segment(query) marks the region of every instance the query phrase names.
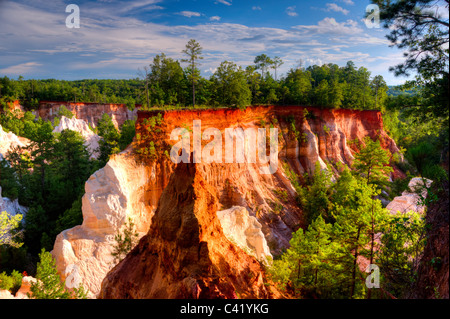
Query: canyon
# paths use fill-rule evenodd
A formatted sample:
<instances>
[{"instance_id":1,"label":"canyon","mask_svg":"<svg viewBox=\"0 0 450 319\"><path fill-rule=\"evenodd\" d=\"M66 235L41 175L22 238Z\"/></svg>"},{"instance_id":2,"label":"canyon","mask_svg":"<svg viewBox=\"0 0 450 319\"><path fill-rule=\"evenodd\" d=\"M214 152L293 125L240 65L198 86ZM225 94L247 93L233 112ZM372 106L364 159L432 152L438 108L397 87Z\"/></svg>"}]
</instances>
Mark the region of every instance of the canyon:
<instances>
[{"instance_id":1,"label":"canyon","mask_svg":"<svg viewBox=\"0 0 450 319\"><path fill-rule=\"evenodd\" d=\"M91 297L117 298L134 297L174 297L178 291L183 291L183 296L215 296L211 289L228 297L233 296L232 292L251 297L276 295L280 293L263 290L264 274L257 265L268 261L288 247L292 232L305 225L304 217L295 200L296 192L288 176L288 171L293 171L301 177L314 171L317 161L322 169L330 169L339 174L340 164L351 165L355 153L365 136L379 138L382 146L393 154L399 151L395 143L384 131L381 115L378 111L328 110L292 106L288 107L255 106L244 109L149 111L138 111L137 116L135 141L124 151L111 157L107 165L92 175L86 183L86 192L82 200L83 224L64 231L56 239L53 251L59 273L69 282L79 281L88 289ZM259 162L207 163L175 164L163 153L175 143L170 137L171 130L182 127L192 132L194 120L202 120L202 129L215 128L222 132L227 128L278 128L279 164L275 174L261 174ZM114 235L123 230L128 217L132 219L139 233L140 240L131 262L128 256L118 265L113 265L111 253ZM159 276L146 284L152 288L145 293L136 287L131 290L113 288L124 284L123 274L129 271L130 267L137 267L139 274L150 272ZM249 272L236 264L220 262L226 256L225 260L242 260L242 265L247 265L254 278L260 278L255 284L246 283L241 273ZM206 255L184 256L177 245L193 235L187 250L204 251ZM155 158L148 159L137 151L146 147L151 142L155 144ZM218 276L235 280L233 288L208 280ZM195 193L205 196L211 204L201 209L196 208L202 199ZM198 221L184 230L177 230L185 219ZM171 193L163 195L171 181L176 185L186 179L184 186L171 186ZM201 262L200 268L193 269L186 260ZM170 291L163 287L180 284L184 280L184 286ZM167 237L164 227L169 227L173 223L172 235ZM148 124L159 115L161 125ZM176 276L173 267L186 276L182 278ZM396 168L391 178L402 175ZM152 258L154 254L167 256L162 259ZM152 141L143 138L152 131ZM140 260L149 260L141 264L135 264ZM167 261L172 260L174 265L168 266ZM215 235L203 236L206 231ZM186 168L177 170L180 165Z\"/></svg>"},{"instance_id":2,"label":"canyon","mask_svg":"<svg viewBox=\"0 0 450 319\"><path fill-rule=\"evenodd\" d=\"M393 170L391 180L406 176L396 167L394 158L403 160L397 146L384 130L380 112L291 106L256 106L243 109L209 109L150 111L139 111L125 115L117 115L114 122L118 124L130 119L136 119L136 135L132 144L119 154L112 155L106 165L94 173L86 182L82 204L83 224L63 231L56 237L52 252L58 272L68 288L78 287L81 283L87 290L90 298L289 298L271 283L265 269L273 259L287 248L293 232L306 225L305 217L296 202L296 191L291 179L294 172L301 182L317 168L330 170L336 178L345 165L350 166L366 135L379 140L382 147L390 153ZM267 140L258 140L256 144L264 144L269 153L270 128L278 128L278 154L276 170L272 173L260 159L237 161L238 149L231 151L225 147L216 161L194 163L195 142L203 149L216 140L212 134L204 134L200 140L189 139L188 161L174 164L168 153L178 140L171 135L174 129L182 128L191 134L196 129L193 124L201 120L201 133L214 128L225 142L225 130L232 130L236 142L249 143L243 134L247 129L266 129ZM75 115L71 120L62 116L54 132L70 129L80 132L94 158L99 139L89 128L102 116L103 108L84 109L72 109ZM128 221L134 222L138 243L124 259L117 263L112 256L116 235L124 230ZM391 212L412 210L423 213L423 207L417 204L418 197L413 188L423 182L420 178L410 180L409 189L389 203L387 207ZM0 130L0 154L5 155L12 147L26 145L27 140ZM0 198L0 205L13 213L25 213L27 209L6 198ZM50 120L58 113L58 105L35 111ZM444 295L448 290L443 289L440 293ZM233 159L227 162L226 155Z\"/></svg>"}]
</instances>

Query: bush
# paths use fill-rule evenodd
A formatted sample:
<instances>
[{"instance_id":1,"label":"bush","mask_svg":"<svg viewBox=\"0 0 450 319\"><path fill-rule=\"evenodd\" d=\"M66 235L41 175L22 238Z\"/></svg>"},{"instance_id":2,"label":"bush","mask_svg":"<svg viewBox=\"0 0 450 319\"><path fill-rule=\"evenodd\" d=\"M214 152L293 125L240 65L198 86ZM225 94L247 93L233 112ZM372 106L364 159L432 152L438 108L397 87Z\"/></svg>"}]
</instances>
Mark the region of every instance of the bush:
<instances>
[{"instance_id":1,"label":"bush","mask_svg":"<svg viewBox=\"0 0 450 319\"><path fill-rule=\"evenodd\" d=\"M2 272L0 275L0 289L7 290L14 294L20 289L22 282L22 275L16 270L14 270L9 277L6 273L7 272Z\"/></svg>"},{"instance_id":2,"label":"bush","mask_svg":"<svg viewBox=\"0 0 450 319\"><path fill-rule=\"evenodd\" d=\"M88 296L82 285L78 288L74 288L72 292L68 291L65 287L65 283L61 279L58 273L57 273L55 261L50 253L42 249L40 255L39 253L40 261L37 265L36 282L32 284L30 290L32 294L31 297L35 299L84 299Z\"/></svg>"}]
</instances>

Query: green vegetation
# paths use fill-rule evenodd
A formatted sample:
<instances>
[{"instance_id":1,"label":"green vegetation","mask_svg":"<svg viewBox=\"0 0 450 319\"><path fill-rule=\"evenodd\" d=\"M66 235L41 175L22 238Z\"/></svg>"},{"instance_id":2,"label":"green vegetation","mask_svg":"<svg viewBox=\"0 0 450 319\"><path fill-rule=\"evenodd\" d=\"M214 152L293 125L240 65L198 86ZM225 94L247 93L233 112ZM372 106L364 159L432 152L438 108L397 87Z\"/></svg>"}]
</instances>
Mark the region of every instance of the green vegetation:
<instances>
[{"instance_id":1,"label":"green vegetation","mask_svg":"<svg viewBox=\"0 0 450 319\"><path fill-rule=\"evenodd\" d=\"M12 216L5 211L0 213L0 245L7 245L18 248L21 244L14 240L20 233L14 232L19 226L20 220L21 222L23 215L19 214Z\"/></svg>"},{"instance_id":2,"label":"green vegetation","mask_svg":"<svg viewBox=\"0 0 450 319\"><path fill-rule=\"evenodd\" d=\"M298 67L291 68L284 76L278 76L277 71L284 62L278 57L272 58L263 53L254 58L254 64L244 68L231 61L223 61L214 73L208 78L201 76L199 66L202 59L202 46L194 39L190 39L182 53L187 57L178 61L168 57L163 53L156 55L151 63L140 70L140 78L125 80L80 80L74 81L52 80L24 80L21 76L16 80L6 77L0 78L0 106L5 107L7 103L18 99L28 110L35 109L42 100L95 102L100 103L124 103L131 110L139 103L146 109L157 107L161 108L200 107L231 107L240 108L250 105L276 104L281 105L311 105L329 108L380 109L387 97L388 88L382 77L378 75L372 78L370 72L364 67L357 68L351 60L343 68L331 63L320 66ZM183 69L180 63L187 63L187 67Z\"/></svg>"},{"instance_id":3,"label":"green vegetation","mask_svg":"<svg viewBox=\"0 0 450 319\"><path fill-rule=\"evenodd\" d=\"M7 290L14 294L20 289L22 282L22 275L17 271L15 270L9 275L5 272L0 273L0 290Z\"/></svg>"},{"instance_id":4,"label":"green vegetation","mask_svg":"<svg viewBox=\"0 0 450 319\"><path fill-rule=\"evenodd\" d=\"M355 159L352 165L353 170L364 178L365 178L367 184L376 184L380 186L386 185L389 179L389 174L394 170L389 166L390 162L389 151L383 149L380 144L380 140L372 141L370 137L366 137L364 140L365 147L360 148L360 152L355 154Z\"/></svg>"},{"instance_id":5,"label":"green vegetation","mask_svg":"<svg viewBox=\"0 0 450 319\"><path fill-rule=\"evenodd\" d=\"M389 90L381 77L374 77L368 85L364 69L353 72L350 62L345 69L335 68L338 73L348 71L360 80L349 87L336 88L342 81L328 80L323 82L319 72L314 73L314 85L309 85L307 70L298 69L287 74L288 86L294 88L292 97L296 105L312 97L308 92L317 92L316 100L309 100L314 104L330 105L337 108L342 101L344 107L381 108L385 127L397 143L407 161L402 161L400 156L393 156L382 149L379 142L366 138L356 154L352 169L345 168L334 183L317 165L313 177L305 179L306 185L301 185L298 177L284 166L286 172L298 195L298 203L306 215L308 226L294 233L288 250L274 261L272 275L282 288L299 297L330 298L386 298L406 296L417 276L415 270L425 243L427 228L423 217L411 212L393 215L384 210L378 198L382 188L389 190L391 198L399 194L406 188L410 177L419 175L433 180L432 188L427 188L427 199L421 202L426 205L436 200L443 183L448 181L448 113L449 109L448 86L448 23L429 8L434 1L426 0L397 1L373 0L381 9L381 19L390 30L388 37L392 44L407 50L405 62L391 68L397 76L414 71L418 74L415 80ZM358 258L365 258L370 264L375 263L381 268L381 289L368 289L363 282L366 275L357 266ZM407 178L388 183L389 163L394 163L407 174ZM376 234L383 234L377 241ZM315 71L320 71L319 67L314 66Z\"/></svg>"},{"instance_id":6,"label":"green vegetation","mask_svg":"<svg viewBox=\"0 0 450 319\"><path fill-rule=\"evenodd\" d=\"M79 288L73 288L71 292L65 287L65 283L61 281L60 277L56 270L55 262L51 254L43 249L39 255L40 259L37 265L36 282L32 283L30 289L31 295L30 297L34 299L87 299L87 293L81 284Z\"/></svg>"},{"instance_id":7,"label":"green vegetation","mask_svg":"<svg viewBox=\"0 0 450 319\"><path fill-rule=\"evenodd\" d=\"M114 263L116 264L121 261L136 244L137 242L138 234L135 230L135 226L130 217L124 226L124 230L114 236L115 242L112 254L114 258Z\"/></svg>"},{"instance_id":8,"label":"green vegetation","mask_svg":"<svg viewBox=\"0 0 450 319\"><path fill-rule=\"evenodd\" d=\"M81 198L84 192L84 183L94 171L104 166L108 159L131 143L135 134L135 122L128 121L118 130L106 113L97 124L96 131L101 137L98 160L91 160L81 135L69 130L54 135L52 123L38 119L30 112L44 100L123 103L132 110L137 102L145 109L163 109L221 107L242 108L250 104L307 105L326 108L381 109L385 128L401 149L406 161L383 150L378 141L366 138L355 155L353 166L339 168L340 174L333 179L330 167L324 169L317 163L314 171L298 177L285 162L283 168L297 193L297 203L304 213L307 226L294 232L288 251L276 257L270 271L274 280L283 288L298 297L341 298L385 298L390 295L402 297L416 279L415 268L425 243L427 226L421 217L412 213L390 215L379 200L382 190L388 190L392 199L407 187L408 178L388 183L389 163L395 163L408 177L420 175L434 181L424 205L435 201L443 182L448 181L448 121L449 117L448 78L448 22L442 21L426 8L430 0L391 1L373 0L381 8L381 18L390 29L389 41L407 51L406 61L391 69L399 75L415 71L416 78L399 87L389 88L381 76L374 76L364 67L357 68L351 60L344 67L333 64L292 67L283 77L276 73L283 62L279 57L272 58L263 53L254 58L254 64L244 68L231 61L223 61L210 78L202 77L198 68L202 55L201 45L192 38L183 52L187 57L179 62L160 53L144 70L141 78L126 80L32 80L0 78L0 107L19 98L27 110L22 118L6 110L0 114L0 123L3 129L32 140L29 146L12 150L0 164L0 184L4 196L19 200L20 204L29 207L26 224L20 225L20 215L12 217L3 212L0 216L0 265L4 271L0 276L0 287L16 288L20 274L16 269L29 271L42 281L32 287L35 298L75 298L84 296L83 291L72 293L66 291L57 274L49 252L59 231L81 224ZM137 134L133 147L142 158L153 160L168 155L168 147L159 136L164 130L163 116L159 114L140 123L138 129L147 134ZM368 289L364 283L365 273L358 268L358 261L362 258L383 268L380 290ZM114 257L121 259L131 247L135 236L133 225L130 220L123 233L117 235ZM274 214L280 214L289 197L286 191L275 189L274 194L279 198L269 203ZM287 117L289 134L304 144L308 136L298 130L299 124L294 117ZM304 109L303 119L314 119L314 114ZM72 116L67 109L61 107L59 116ZM432 267L438 267L440 259L434 258ZM264 128L268 124L261 119L260 124ZM188 63L184 70L180 63ZM323 126L326 134L330 128Z\"/></svg>"},{"instance_id":9,"label":"green vegetation","mask_svg":"<svg viewBox=\"0 0 450 319\"><path fill-rule=\"evenodd\" d=\"M2 195L13 200L18 199L19 204L29 208L26 217L26 223L19 224L21 214L11 218L1 214L2 230L5 221L9 221L8 229L12 230L12 220L17 231L10 233L16 237L6 237L0 236L2 240L0 250L0 266L4 269L24 271L34 274L36 270L35 264L42 248L51 251L57 234L66 229L82 224L81 199L84 194L84 185L88 178L97 170L103 167L109 159L110 155L117 153L130 145L135 134L135 121L126 121L118 131L115 127L110 117L105 113L97 125L96 131L101 137L98 151L100 155L98 159L90 158L90 154L81 135L77 132L69 130L64 130L60 133L53 133L53 126L51 122L36 118L31 112L27 111L20 119L10 112L4 112L0 114L0 123L5 131L11 131L30 140L29 146L13 148L0 162L0 185L2 189ZM15 241L11 241L8 246L3 244L8 238L13 239L21 238L22 242L14 245ZM64 108L60 110L60 115L71 116Z\"/></svg>"},{"instance_id":10,"label":"green vegetation","mask_svg":"<svg viewBox=\"0 0 450 319\"><path fill-rule=\"evenodd\" d=\"M275 261L271 270L272 278L279 283L280 287L301 298L368 298L373 292L366 288L364 279L368 276L359 269L357 261L362 258L383 268L382 289L400 297L409 287L415 276L413 269L423 245L424 226L423 221L417 214L391 215L376 197L380 192L375 185L369 185L364 178L346 168L333 184L328 177L318 166L311 185L303 189L301 203L308 218L308 227L295 232L290 242L290 248ZM376 238L378 233L384 233L380 244ZM386 296L376 295L382 298Z\"/></svg>"}]
</instances>

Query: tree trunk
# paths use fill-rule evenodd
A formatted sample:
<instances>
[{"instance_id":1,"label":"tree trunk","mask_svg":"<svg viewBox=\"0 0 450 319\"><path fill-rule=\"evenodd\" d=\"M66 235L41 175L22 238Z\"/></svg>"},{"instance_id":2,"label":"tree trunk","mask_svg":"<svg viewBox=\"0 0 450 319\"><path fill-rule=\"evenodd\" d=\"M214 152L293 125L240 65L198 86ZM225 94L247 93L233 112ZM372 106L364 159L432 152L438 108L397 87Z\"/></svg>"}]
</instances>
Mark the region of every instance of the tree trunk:
<instances>
[{"instance_id":1,"label":"tree trunk","mask_svg":"<svg viewBox=\"0 0 450 319\"><path fill-rule=\"evenodd\" d=\"M350 299L353 299L354 291L355 291L356 277L357 258L358 256L358 243L360 235L360 228L358 228L356 240L356 245L354 255L354 260L352 274L352 284L351 288Z\"/></svg>"},{"instance_id":2,"label":"tree trunk","mask_svg":"<svg viewBox=\"0 0 450 319\"><path fill-rule=\"evenodd\" d=\"M371 241L370 260L370 264L373 264L374 248L374 210L374 206L373 204L374 198L372 198L372 206L371 225ZM371 297L371 288L368 288L367 299L370 299Z\"/></svg>"},{"instance_id":3,"label":"tree trunk","mask_svg":"<svg viewBox=\"0 0 450 319\"><path fill-rule=\"evenodd\" d=\"M195 64L193 60L192 63L192 81L193 97L193 107L195 107Z\"/></svg>"},{"instance_id":4,"label":"tree trunk","mask_svg":"<svg viewBox=\"0 0 450 319\"><path fill-rule=\"evenodd\" d=\"M146 80L146 87L147 103L147 108L150 109L151 105L150 107L149 93L148 80Z\"/></svg>"}]
</instances>

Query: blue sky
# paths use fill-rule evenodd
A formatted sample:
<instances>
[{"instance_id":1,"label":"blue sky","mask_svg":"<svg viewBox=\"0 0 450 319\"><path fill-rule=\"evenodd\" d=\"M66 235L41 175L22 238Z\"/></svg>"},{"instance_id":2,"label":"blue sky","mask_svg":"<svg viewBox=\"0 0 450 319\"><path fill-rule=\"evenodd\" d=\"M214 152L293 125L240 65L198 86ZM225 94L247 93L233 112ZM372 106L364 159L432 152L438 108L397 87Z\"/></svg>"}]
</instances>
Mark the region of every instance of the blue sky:
<instances>
[{"instance_id":1,"label":"blue sky","mask_svg":"<svg viewBox=\"0 0 450 319\"><path fill-rule=\"evenodd\" d=\"M403 61L402 52L395 48L391 48L385 36L386 30L382 28L367 28L363 20L368 0L326 0L304 1L282 0L274 1L252 0L149 0L127 1L112 0L94 1L59 0L53 1L36 0L0 1L0 76L32 78L52 78L69 80L91 78L134 78L138 76L138 69L150 63L155 55L162 52L175 59L182 59L182 50L189 39L194 38L202 45L204 58L200 67L203 75L209 77L223 60L232 61L244 67L253 63L254 57L262 53L283 58L284 64L278 71L279 75L285 74L289 69L298 65L301 59L304 66L315 64L335 63L343 67L350 59L358 66L365 66L374 75L382 75L389 85L404 83L405 78L395 78L388 68ZM80 7L80 28L67 28L65 22L68 15L65 11L67 5L73 3Z\"/></svg>"}]
</instances>

